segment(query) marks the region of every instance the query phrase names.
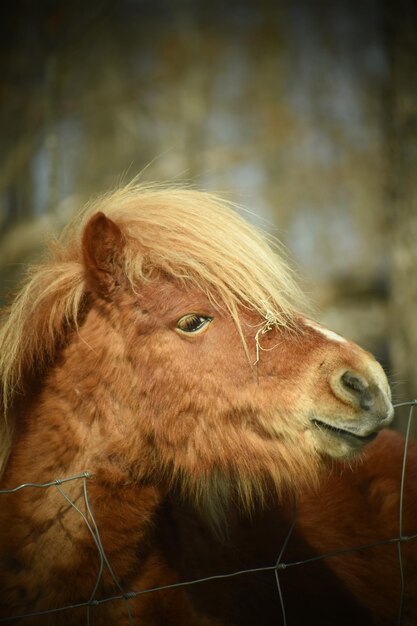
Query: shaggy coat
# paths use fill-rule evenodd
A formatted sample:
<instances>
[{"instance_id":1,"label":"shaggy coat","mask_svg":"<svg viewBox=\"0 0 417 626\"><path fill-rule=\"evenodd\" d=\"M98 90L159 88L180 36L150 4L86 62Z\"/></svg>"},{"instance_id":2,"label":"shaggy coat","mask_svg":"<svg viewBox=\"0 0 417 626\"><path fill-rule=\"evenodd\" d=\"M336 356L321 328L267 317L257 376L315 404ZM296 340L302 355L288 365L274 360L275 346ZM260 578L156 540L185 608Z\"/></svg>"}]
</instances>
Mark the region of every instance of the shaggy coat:
<instances>
[{"instance_id":1,"label":"shaggy coat","mask_svg":"<svg viewBox=\"0 0 417 626\"><path fill-rule=\"evenodd\" d=\"M209 194L179 189L131 187L96 201L74 220L40 265L29 270L25 283L5 317L0 337L1 396L6 418L1 426L3 470L1 489L80 476L45 488L27 486L0 496L0 617L7 623L31 625L164 626L352 625L381 626L396 623L401 609L403 626L417 624L417 453L414 445L408 448L404 497L400 522L400 493L404 440L384 429L393 418L390 390L383 370L369 353L304 316L302 297L277 246L248 224L228 204ZM178 584L209 577L214 579L189 585ZM218 575L258 569L228 577ZM410 541L396 541L400 533Z\"/></svg>"}]
</instances>

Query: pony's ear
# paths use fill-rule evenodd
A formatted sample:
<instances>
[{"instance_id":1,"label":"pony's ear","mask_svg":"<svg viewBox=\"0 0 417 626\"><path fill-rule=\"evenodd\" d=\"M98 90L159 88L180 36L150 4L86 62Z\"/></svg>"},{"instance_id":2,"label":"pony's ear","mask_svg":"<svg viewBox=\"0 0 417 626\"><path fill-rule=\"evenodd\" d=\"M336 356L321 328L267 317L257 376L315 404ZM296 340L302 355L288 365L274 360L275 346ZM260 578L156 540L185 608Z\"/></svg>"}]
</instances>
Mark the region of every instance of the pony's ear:
<instances>
[{"instance_id":1,"label":"pony's ear","mask_svg":"<svg viewBox=\"0 0 417 626\"><path fill-rule=\"evenodd\" d=\"M106 298L110 298L116 289L123 281L123 257L124 237L119 227L102 212L98 212L92 216L85 226L82 242L83 257L89 286L93 291Z\"/></svg>"}]
</instances>

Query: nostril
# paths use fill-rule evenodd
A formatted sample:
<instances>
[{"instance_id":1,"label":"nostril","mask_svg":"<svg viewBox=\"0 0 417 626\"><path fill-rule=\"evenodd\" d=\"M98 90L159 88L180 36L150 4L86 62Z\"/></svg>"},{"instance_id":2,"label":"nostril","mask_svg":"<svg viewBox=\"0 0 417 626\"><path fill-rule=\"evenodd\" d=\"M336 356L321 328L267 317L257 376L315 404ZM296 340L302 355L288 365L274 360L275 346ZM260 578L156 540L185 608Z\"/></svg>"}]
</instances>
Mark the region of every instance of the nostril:
<instances>
[{"instance_id":1,"label":"nostril","mask_svg":"<svg viewBox=\"0 0 417 626\"><path fill-rule=\"evenodd\" d=\"M349 391L351 395L355 398L361 408L368 411L375 403L375 397L371 390L360 376L349 371L346 371L341 377L341 381L345 389Z\"/></svg>"},{"instance_id":2,"label":"nostril","mask_svg":"<svg viewBox=\"0 0 417 626\"><path fill-rule=\"evenodd\" d=\"M369 389L365 389L361 392L360 396L359 403L361 407L365 410L369 410L374 404L375 402L374 397L370 391Z\"/></svg>"},{"instance_id":3,"label":"nostril","mask_svg":"<svg viewBox=\"0 0 417 626\"><path fill-rule=\"evenodd\" d=\"M342 375L341 379L343 386L350 390L355 392L359 395L366 389L365 384L361 378L351 372L347 371Z\"/></svg>"}]
</instances>

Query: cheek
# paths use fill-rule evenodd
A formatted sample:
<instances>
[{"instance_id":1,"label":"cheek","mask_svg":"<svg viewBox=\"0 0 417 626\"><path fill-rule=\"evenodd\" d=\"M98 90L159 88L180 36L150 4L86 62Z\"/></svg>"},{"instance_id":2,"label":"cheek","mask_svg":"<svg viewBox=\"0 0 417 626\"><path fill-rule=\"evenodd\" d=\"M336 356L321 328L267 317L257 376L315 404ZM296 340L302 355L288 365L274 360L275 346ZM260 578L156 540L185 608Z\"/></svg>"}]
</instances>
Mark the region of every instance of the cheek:
<instances>
[{"instance_id":1,"label":"cheek","mask_svg":"<svg viewBox=\"0 0 417 626\"><path fill-rule=\"evenodd\" d=\"M157 413L175 412L182 413L189 412L192 404L194 409L205 407L209 402L211 406L217 405L219 400L228 397L232 402L232 396L238 389L247 385L253 375L241 342L232 351L226 337L219 333L196 338L184 339L171 330L162 329L145 336L138 336L128 346L130 361L135 372L136 396L143 404L144 400Z\"/></svg>"},{"instance_id":2,"label":"cheek","mask_svg":"<svg viewBox=\"0 0 417 626\"><path fill-rule=\"evenodd\" d=\"M214 385L221 388L229 384L236 386L242 385L255 374L245 351L242 341L236 331L234 325L223 323L219 320L214 322L207 330L203 336L182 340L178 342L177 350L181 368L190 379L194 379L196 375L208 384L211 379Z\"/></svg>"}]
</instances>

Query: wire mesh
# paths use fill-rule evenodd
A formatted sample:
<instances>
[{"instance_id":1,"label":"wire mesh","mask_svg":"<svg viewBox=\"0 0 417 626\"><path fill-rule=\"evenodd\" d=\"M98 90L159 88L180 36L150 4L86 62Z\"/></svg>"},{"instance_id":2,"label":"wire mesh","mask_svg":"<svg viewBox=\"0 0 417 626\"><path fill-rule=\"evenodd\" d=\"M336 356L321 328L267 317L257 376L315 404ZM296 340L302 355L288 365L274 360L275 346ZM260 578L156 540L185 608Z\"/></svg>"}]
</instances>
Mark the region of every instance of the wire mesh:
<instances>
[{"instance_id":1,"label":"wire mesh","mask_svg":"<svg viewBox=\"0 0 417 626\"><path fill-rule=\"evenodd\" d=\"M401 545L417 539L417 519L416 521L416 534L404 535L403 530L404 492L407 458L413 413L417 403L417 399L393 405L396 408L409 407L401 471L400 496L398 516L398 535L392 538L379 540L369 543L334 550L301 560L287 562L283 561L286 548L297 523L297 502L294 494L292 516L288 531L274 565L244 569L228 573L221 573L201 578L134 591L126 591L121 584L105 552L98 527L90 505L88 493L88 481L93 475L87 471L68 477L56 479L43 483L24 483L13 488L0 490L0 495L15 493L23 489L38 488L42 489L55 488L74 510L80 515L93 539L98 552L99 562L99 570L93 589L85 601L36 612L0 617L0 623L10 623L27 618L45 616L82 608L86 610L85 625L90 626L90 608L122 600L126 606L129 624L134 626L135 622L129 604L131 599L155 592L198 585L211 581L232 578L260 572L274 572L282 617L283 626L288 626L284 597L280 582L280 572L288 568L302 566L306 564L331 558L343 554L369 550L374 547L396 543L400 576L400 596L398 610L397 625L402 626L403 622L405 580ZM64 490L63 485L72 481L82 481L84 502L86 514L75 504ZM106 567L119 593L97 600L96 595Z\"/></svg>"}]
</instances>

